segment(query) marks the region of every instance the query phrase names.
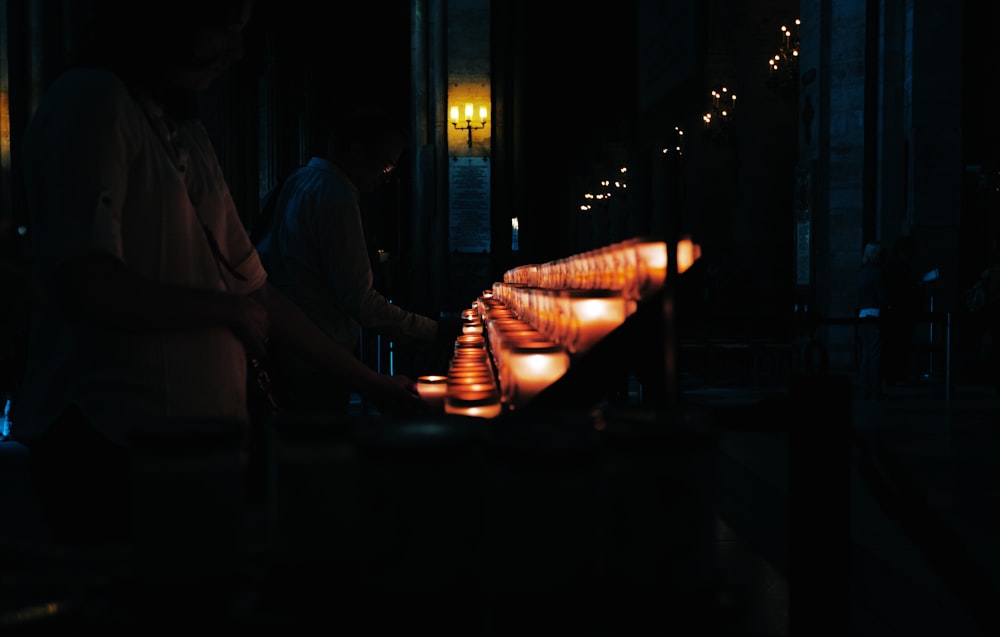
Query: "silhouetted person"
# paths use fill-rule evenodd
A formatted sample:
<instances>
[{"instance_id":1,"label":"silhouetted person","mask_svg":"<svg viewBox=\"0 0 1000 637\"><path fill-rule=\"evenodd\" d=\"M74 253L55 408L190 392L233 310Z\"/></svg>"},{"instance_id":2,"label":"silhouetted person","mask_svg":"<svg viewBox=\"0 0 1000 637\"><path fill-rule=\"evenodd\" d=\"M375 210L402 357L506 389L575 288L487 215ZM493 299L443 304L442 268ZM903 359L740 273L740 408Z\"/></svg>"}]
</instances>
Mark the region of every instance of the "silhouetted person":
<instances>
[{"instance_id":1,"label":"silhouetted person","mask_svg":"<svg viewBox=\"0 0 1000 637\"><path fill-rule=\"evenodd\" d=\"M913 337L917 317L921 311L922 301L921 279L913 262L914 242L910 236L903 236L897 239L885 264L884 274L885 292L885 306L883 314L883 365L885 381L891 384L904 384L913 382L915 378L911 363L913 346Z\"/></svg>"},{"instance_id":2,"label":"silhouetted person","mask_svg":"<svg viewBox=\"0 0 1000 637\"><path fill-rule=\"evenodd\" d=\"M859 276L859 317L861 321L858 327L858 333L860 341L860 379L862 399L880 399L882 395L882 332L880 316L885 303L884 278L881 262L881 252L879 243L868 243L864 249Z\"/></svg>"},{"instance_id":3,"label":"silhouetted person","mask_svg":"<svg viewBox=\"0 0 1000 637\"><path fill-rule=\"evenodd\" d=\"M984 352L987 378L1000 395L1000 241L995 240L992 249L991 262L981 273L979 279L982 283L983 289L984 304L982 310L985 315L985 334L986 340Z\"/></svg>"},{"instance_id":4,"label":"silhouetted person","mask_svg":"<svg viewBox=\"0 0 1000 637\"><path fill-rule=\"evenodd\" d=\"M432 356L446 347L449 353L462 330L459 318L436 319L408 310L393 302L374 287L374 274L362 217L361 198L391 178L402 153L409 143L409 134L383 108L371 107L357 109L333 127L326 156L311 158L307 164L294 171L271 197L275 197L273 217L260 219L263 231L257 245L272 283L303 308L323 331L345 348L357 354L362 328L392 340L396 345ZM291 410L312 413L346 413L349 407L350 387L295 353L276 348L273 358Z\"/></svg>"},{"instance_id":5,"label":"silhouetted person","mask_svg":"<svg viewBox=\"0 0 1000 637\"><path fill-rule=\"evenodd\" d=\"M23 168L34 242L33 274L43 295L33 311L26 376L13 411L13 436L28 447L34 484L58 541L127 541L131 518L129 452L137 439L151 432L219 423L248 427L247 385L248 359L264 356L269 336L311 357L312 361L371 397L422 406L412 379L376 374L325 335L286 297L272 288L235 207L212 144L196 114L197 94L208 89L243 52L242 31L251 14L251 2L243 0L175 0L159 3L95 0L90 45L76 65L53 80L23 137Z\"/></svg>"}]
</instances>

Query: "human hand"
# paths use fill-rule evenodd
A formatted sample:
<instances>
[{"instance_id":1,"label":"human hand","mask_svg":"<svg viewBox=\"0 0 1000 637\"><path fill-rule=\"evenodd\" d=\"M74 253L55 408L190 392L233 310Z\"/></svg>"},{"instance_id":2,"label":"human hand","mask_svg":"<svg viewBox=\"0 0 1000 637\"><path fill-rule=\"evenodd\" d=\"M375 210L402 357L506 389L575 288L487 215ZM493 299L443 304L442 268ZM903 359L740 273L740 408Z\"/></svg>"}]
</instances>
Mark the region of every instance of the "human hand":
<instances>
[{"instance_id":1,"label":"human hand","mask_svg":"<svg viewBox=\"0 0 1000 637\"><path fill-rule=\"evenodd\" d=\"M373 398L379 403L391 408L410 411L427 409L428 405L420 395L417 389L416 381L406 375L395 375L379 374Z\"/></svg>"}]
</instances>

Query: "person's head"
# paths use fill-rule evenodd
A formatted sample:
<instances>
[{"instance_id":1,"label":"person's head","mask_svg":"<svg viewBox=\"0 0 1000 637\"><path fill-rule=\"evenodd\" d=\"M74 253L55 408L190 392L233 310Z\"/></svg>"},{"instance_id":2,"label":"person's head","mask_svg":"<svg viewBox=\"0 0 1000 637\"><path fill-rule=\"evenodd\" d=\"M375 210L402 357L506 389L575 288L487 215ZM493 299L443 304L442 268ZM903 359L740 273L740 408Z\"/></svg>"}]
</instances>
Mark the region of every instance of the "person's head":
<instances>
[{"instance_id":1,"label":"person's head","mask_svg":"<svg viewBox=\"0 0 1000 637\"><path fill-rule=\"evenodd\" d=\"M132 0L92 0L91 27L82 52L77 61L79 65L101 66L116 72L128 83L159 92L183 91L192 92L204 91L227 70L231 63L243 57L242 31L250 17L254 0L156 0L152 2Z\"/></svg>"},{"instance_id":2,"label":"person's head","mask_svg":"<svg viewBox=\"0 0 1000 637\"><path fill-rule=\"evenodd\" d=\"M342 168L360 192L371 192L381 183L390 178L410 140L408 130L381 107L365 107L353 111L334 126L329 137L328 157Z\"/></svg>"},{"instance_id":3,"label":"person's head","mask_svg":"<svg viewBox=\"0 0 1000 637\"><path fill-rule=\"evenodd\" d=\"M865 265L871 264L878 265L881 258L881 251L880 244L872 241L865 246L862 259L862 264Z\"/></svg>"}]
</instances>

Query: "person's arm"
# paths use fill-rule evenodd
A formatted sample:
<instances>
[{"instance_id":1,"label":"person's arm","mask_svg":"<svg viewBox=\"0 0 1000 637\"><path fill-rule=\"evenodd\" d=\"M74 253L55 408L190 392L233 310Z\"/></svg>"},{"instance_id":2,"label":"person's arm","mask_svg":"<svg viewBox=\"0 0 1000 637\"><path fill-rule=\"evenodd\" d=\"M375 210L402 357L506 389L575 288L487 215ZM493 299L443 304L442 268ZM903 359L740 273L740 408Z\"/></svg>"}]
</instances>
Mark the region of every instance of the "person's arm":
<instances>
[{"instance_id":1,"label":"person's arm","mask_svg":"<svg viewBox=\"0 0 1000 637\"><path fill-rule=\"evenodd\" d=\"M387 337L406 347L426 352L431 350L438 334L438 320L412 312L392 303L376 289L370 288L361 301L358 315L355 317L362 326Z\"/></svg>"},{"instance_id":2,"label":"person's arm","mask_svg":"<svg viewBox=\"0 0 1000 637\"><path fill-rule=\"evenodd\" d=\"M53 276L56 299L70 317L75 320L127 332L163 332L224 326L230 328L244 344L249 354L259 356L265 351L265 343L269 328L269 320L266 308L252 298L218 291L173 286L134 276L118 260L106 255L94 254L74 258L56 269Z\"/></svg>"},{"instance_id":3,"label":"person's arm","mask_svg":"<svg viewBox=\"0 0 1000 637\"><path fill-rule=\"evenodd\" d=\"M329 292L346 312L364 328L387 337L403 346L427 353L433 350L437 333L437 321L430 317L415 313L394 304L373 286L374 277L362 221L362 213L356 202L349 204L343 203L317 215L316 234L322 238L321 262Z\"/></svg>"},{"instance_id":4,"label":"person's arm","mask_svg":"<svg viewBox=\"0 0 1000 637\"><path fill-rule=\"evenodd\" d=\"M375 399L398 404L403 407L418 408L425 405L416 390L416 385L413 379L401 375L391 376L376 372L325 334L302 310L275 287L267 283L251 295L252 297L266 307L271 320L271 332L275 339L312 363L332 373L340 380L360 393Z\"/></svg>"}]
</instances>

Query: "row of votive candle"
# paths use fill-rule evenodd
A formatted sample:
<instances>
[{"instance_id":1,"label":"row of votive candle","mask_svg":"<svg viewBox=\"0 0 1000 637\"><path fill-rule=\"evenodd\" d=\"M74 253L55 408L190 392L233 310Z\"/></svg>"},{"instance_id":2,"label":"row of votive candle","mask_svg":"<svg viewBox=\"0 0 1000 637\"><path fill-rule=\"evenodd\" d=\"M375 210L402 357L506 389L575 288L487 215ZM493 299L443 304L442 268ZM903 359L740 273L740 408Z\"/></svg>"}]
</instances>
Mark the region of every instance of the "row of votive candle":
<instances>
[{"instance_id":1,"label":"row of votive candle","mask_svg":"<svg viewBox=\"0 0 1000 637\"><path fill-rule=\"evenodd\" d=\"M665 281L669 256L666 242L640 237L636 237L606 246L542 264L528 264L509 269L503 276L503 282L543 288L562 289L602 289L622 292L628 299L635 300L643 299L660 289ZM701 257L701 246L685 236L676 243L676 267L679 274L684 272Z\"/></svg>"},{"instance_id":2,"label":"row of votive candle","mask_svg":"<svg viewBox=\"0 0 1000 637\"><path fill-rule=\"evenodd\" d=\"M623 323L637 308L639 302L659 290L665 281L668 258L666 242L636 238L540 265L526 265L513 268L462 312L463 334L457 338L447 376L425 376L418 379L418 389L428 402L437 402L448 413L490 418L523 406L568 372L572 356L583 354ZM677 244L677 272L684 272L700 255L700 247L686 239Z\"/></svg>"},{"instance_id":3,"label":"row of votive candle","mask_svg":"<svg viewBox=\"0 0 1000 637\"><path fill-rule=\"evenodd\" d=\"M628 298L620 292L609 290L549 289L497 282L493 286L492 295L495 302L510 308L521 319L575 356L584 353L624 322L637 308L637 301Z\"/></svg>"},{"instance_id":4,"label":"row of votive candle","mask_svg":"<svg viewBox=\"0 0 1000 637\"><path fill-rule=\"evenodd\" d=\"M489 356L481 324L477 331L464 331L456 340L448 371L447 390L444 400L444 413L490 418L500 415L502 410L500 392ZM466 322L463 327L475 324Z\"/></svg>"},{"instance_id":5,"label":"row of votive candle","mask_svg":"<svg viewBox=\"0 0 1000 637\"><path fill-rule=\"evenodd\" d=\"M503 312L502 308L494 307L487 324L487 336L490 354L496 369L501 392L501 400L506 408L513 410L524 406L565 374L570 367L570 358L564 348L510 312Z\"/></svg>"},{"instance_id":6,"label":"row of votive candle","mask_svg":"<svg viewBox=\"0 0 1000 637\"><path fill-rule=\"evenodd\" d=\"M487 290L471 307L463 312L463 334L456 339L447 375L418 377L418 391L430 405L447 413L492 419L507 410L520 409L569 370L570 358L565 349L516 316L511 310L492 298Z\"/></svg>"},{"instance_id":7,"label":"row of votive candle","mask_svg":"<svg viewBox=\"0 0 1000 637\"><path fill-rule=\"evenodd\" d=\"M640 238L635 238L542 264L531 264L518 266L507 271L502 278L504 282L538 288L557 289L606 290L621 292L627 299L637 300L647 297L662 287L666 274L668 256L665 242Z\"/></svg>"},{"instance_id":8,"label":"row of votive candle","mask_svg":"<svg viewBox=\"0 0 1000 637\"><path fill-rule=\"evenodd\" d=\"M489 360L496 372L502 406L509 411L522 407L565 374L570 365L570 357L563 347L520 318L508 307L498 300L487 290L474 304L474 315L463 314L468 324L483 325Z\"/></svg>"}]
</instances>

